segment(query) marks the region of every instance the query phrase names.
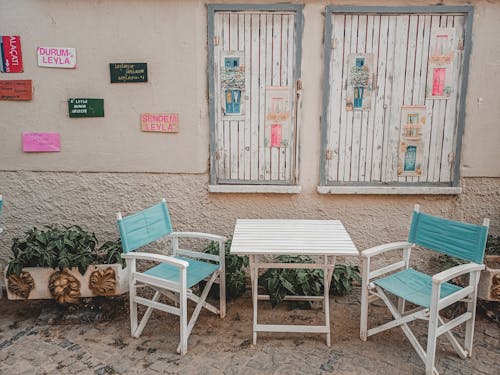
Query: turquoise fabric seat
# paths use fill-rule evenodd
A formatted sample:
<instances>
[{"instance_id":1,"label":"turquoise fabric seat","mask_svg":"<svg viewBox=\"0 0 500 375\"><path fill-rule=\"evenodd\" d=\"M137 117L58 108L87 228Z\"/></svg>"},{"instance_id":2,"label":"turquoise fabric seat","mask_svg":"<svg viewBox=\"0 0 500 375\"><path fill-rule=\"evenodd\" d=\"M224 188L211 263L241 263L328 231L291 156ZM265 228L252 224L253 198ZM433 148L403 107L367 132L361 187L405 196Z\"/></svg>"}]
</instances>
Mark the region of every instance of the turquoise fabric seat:
<instances>
[{"instance_id":1,"label":"turquoise fabric seat","mask_svg":"<svg viewBox=\"0 0 500 375\"><path fill-rule=\"evenodd\" d=\"M198 283L207 277L212 275L219 267L219 265L195 260L191 258L177 257L174 258L189 262L189 266L187 269L187 288L190 288ZM179 267L174 266L166 263L162 263L144 272L144 274L164 279L165 280L180 283L180 276Z\"/></svg>"},{"instance_id":2,"label":"turquoise fabric seat","mask_svg":"<svg viewBox=\"0 0 500 375\"><path fill-rule=\"evenodd\" d=\"M431 303L432 277L410 268L374 281L375 284L389 292L414 304L427 308L429 308ZM443 283L441 287L440 298L441 299L463 288L449 283Z\"/></svg>"}]
</instances>

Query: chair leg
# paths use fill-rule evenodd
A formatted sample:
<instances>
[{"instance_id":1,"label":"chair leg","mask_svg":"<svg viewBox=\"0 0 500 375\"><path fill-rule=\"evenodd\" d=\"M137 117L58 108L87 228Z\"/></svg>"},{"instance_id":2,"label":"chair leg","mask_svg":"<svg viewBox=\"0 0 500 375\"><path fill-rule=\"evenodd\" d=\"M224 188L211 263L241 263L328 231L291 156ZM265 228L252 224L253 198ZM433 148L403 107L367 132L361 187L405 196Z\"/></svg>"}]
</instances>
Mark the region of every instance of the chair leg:
<instances>
[{"instance_id":1,"label":"chair leg","mask_svg":"<svg viewBox=\"0 0 500 375\"><path fill-rule=\"evenodd\" d=\"M188 337L187 329L188 331L187 322L187 297L186 276L186 272L184 268L181 272L181 284L179 300L180 314L180 347L178 351L181 355L187 354L187 335Z\"/></svg>"},{"instance_id":2,"label":"chair leg","mask_svg":"<svg viewBox=\"0 0 500 375\"><path fill-rule=\"evenodd\" d=\"M466 323L465 342L464 348L468 356L471 357L472 354L473 340L475 321L476 311L477 291L477 287L479 280L479 272L472 272L470 278L469 285L474 285L474 291L470 297L469 295L470 300L467 304L467 312L471 312L472 316Z\"/></svg>"},{"instance_id":3,"label":"chair leg","mask_svg":"<svg viewBox=\"0 0 500 375\"><path fill-rule=\"evenodd\" d=\"M360 339L365 342L367 339L368 323L367 325L368 313L368 307L369 303L368 296L368 277L369 263L369 259L365 258L363 261L362 272L361 300L361 306L360 329Z\"/></svg>"},{"instance_id":4,"label":"chair leg","mask_svg":"<svg viewBox=\"0 0 500 375\"><path fill-rule=\"evenodd\" d=\"M426 371L426 375L430 375L434 374L434 365L436 349L437 337L437 332L439 317L439 311L437 305L439 298L440 288L439 286L433 285L431 304L429 311L430 313L428 325L428 329L427 346L425 362Z\"/></svg>"},{"instance_id":5,"label":"chair leg","mask_svg":"<svg viewBox=\"0 0 500 375\"><path fill-rule=\"evenodd\" d=\"M220 312L220 318L224 318L226 314L226 279L225 270L221 269L219 276L219 284Z\"/></svg>"}]
</instances>

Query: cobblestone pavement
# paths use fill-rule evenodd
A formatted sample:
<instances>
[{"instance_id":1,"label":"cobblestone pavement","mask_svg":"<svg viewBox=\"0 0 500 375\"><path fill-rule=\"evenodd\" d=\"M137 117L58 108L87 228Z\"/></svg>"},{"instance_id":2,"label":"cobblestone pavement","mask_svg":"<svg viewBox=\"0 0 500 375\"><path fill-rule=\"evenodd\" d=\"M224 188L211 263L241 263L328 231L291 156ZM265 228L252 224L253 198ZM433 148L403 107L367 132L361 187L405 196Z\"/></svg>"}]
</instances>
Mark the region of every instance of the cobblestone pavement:
<instances>
[{"instance_id":1,"label":"cobblestone pavement","mask_svg":"<svg viewBox=\"0 0 500 375\"><path fill-rule=\"evenodd\" d=\"M61 309L52 301L16 301L0 300L0 374L254 374L423 374L423 364L398 328L369 338L367 342L359 341L359 290L350 297L332 298L332 346L327 348L323 334L259 334L257 346L251 345L251 301L248 295L228 304L228 314L224 320L207 312L202 313L189 340L188 354L182 357L175 353L179 331L176 318L156 311L139 339L130 338L126 298L106 299L106 308L89 304L78 311ZM438 340L437 367L441 374L500 374L500 326L478 314L473 357L465 360L459 358L445 339ZM306 324L320 321L322 310L290 310L285 306L274 308L264 305L262 317L267 321L285 319L288 324ZM389 317L383 307L374 307L372 313L380 323ZM424 338L424 325L416 325L418 338ZM458 331L458 336L463 338L463 331Z\"/></svg>"}]
</instances>

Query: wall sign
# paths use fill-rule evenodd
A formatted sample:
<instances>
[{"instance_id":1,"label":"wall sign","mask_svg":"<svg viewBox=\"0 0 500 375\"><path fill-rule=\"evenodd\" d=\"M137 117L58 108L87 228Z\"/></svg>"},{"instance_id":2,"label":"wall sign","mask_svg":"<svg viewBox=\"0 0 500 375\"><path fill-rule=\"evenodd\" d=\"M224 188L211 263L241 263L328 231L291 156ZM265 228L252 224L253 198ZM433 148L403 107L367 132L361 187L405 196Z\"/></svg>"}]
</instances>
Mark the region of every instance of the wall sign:
<instances>
[{"instance_id":1,"label":"wall sign","mask_svg":"<svg viewBox=\"0 0 500 375\"><path fill-rule=\"evenodd\" d=\"M76 48L56 47L38 47L37 50L38 62L38 66L43 67L68 68L76 68Z\"/></svg>"},{"instance_id":2,"label":"wall sign","mask_svg":"<svg viewBox=\"0 0 500 375\"><path fill-rule=\"evenodd\" d=\"M0 71L6 73L18 73L23 72L23 66L21 49L20 36L0 36L0 52L1 58Z\"/></svg>"},{"instance_id":3,"label":"wall sign","mask_svg":"<svg viewBox=\"0 0 500 375\"><path fill-rule=\"evenodd\" d=\"M147 67L147 63L109 63L110 71L111 83L125 83L144 82L148 82Z\"/></svg>"},{"instance_id":4,"label":"wall sign","mask_svg":"<svg viewBox=\"0 0 500 375\"><path fill-rule=\"evenodd\" d=\"M32 100L32 80L0 80L0 100L25 101Z\"/></svg>"},{"instance_id":5,"label":"wall sign","mask_svg":"<svg viewBox=\"0 0 500 375\"><path fill-rule=\"evenodd\" d=\"M175 133L179 131L179 113L142 113L141 116L141 130L147 132Z\"/></svg>"},{"instance_id":6,"label":"wall sign","mask_svg":"<svg viewBox=\"0 0 500 375\"><path fill-rule=\"evenodd\" d=\"M69 118L89 117L104 117L104 99L77 98L72 98L68 100Z\"/></svg>"},{"instance_id":7,"label":"wall sign","mask_svg":"<svg viewBox=\"0 0 500 375\"><path fill-rule=\"evenodd\" d=\"M23 152L60 152L60 133L44 133L22 132L22 142Z\"/></svg>"}]
</instances>

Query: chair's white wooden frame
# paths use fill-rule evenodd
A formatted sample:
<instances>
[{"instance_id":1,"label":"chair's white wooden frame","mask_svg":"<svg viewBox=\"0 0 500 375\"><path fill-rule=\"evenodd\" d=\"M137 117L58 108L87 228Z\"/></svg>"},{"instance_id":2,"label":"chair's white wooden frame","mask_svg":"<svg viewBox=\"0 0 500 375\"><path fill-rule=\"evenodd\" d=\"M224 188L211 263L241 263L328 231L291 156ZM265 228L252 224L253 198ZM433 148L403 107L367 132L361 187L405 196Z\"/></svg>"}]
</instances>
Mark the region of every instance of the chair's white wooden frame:
<instances>
[{"instance_id":1,"label":"chair's white wooden frame","mask_svg":"<svg viewBox=\"0 0 500 375\"><path fill-rule=\"evenodd\" d=\"M360 252L363 260L362 275L360 334L361 340L366 341L368 336L399 326L403 331L419 356L425 364L427 375L439 374L434 365L437 338L444 333L458 355L463 359L472 354L473 339L477 293L480 271L485 268L484 264L470 263L456 266L432 276L432 295L430 308L417 308L405 313L405 300L399 297L397 307L393 303L379 286L375 285L373 281L382 275L409 268L410 254L414 244L407 242L395 242L374 247ZM380 298L387 306L393 316L394 320L368 330L368 308L370 303ZM372 271L370 265L373 257L393 250L399 250L403 252L402 260ZM454 278L466 274L470 275L469 284L462 289L444 298L440 298L441 285ZM406 324L417 319L425 320L429 322L426 351ZM439 314L440 310L458 301L467 302L467 312L446 323ZM450 331L462 323L466 323L465 343L463 348ZM489 226L489 219L484 219L483 226ZM419 205L415 205L415 211L419 212Z\"/></svg>"},{"instance_id":2,"label":"chair's white wooden frame","mask_svg":"<svg viewBox=\"0 0 500 375\"><path fill-rule=\"evenodd\" d=\"M225 237L211 234L196 232L173 232L165 237L171 239L172 249L172 256L134 251L121 256L126 260L129 276L130 323L132 337L139 338L154 308L180 317L180 341L176 351L183 355L187 353L187 341L197 320L202 307L225 318L226 312L225 267L225 244L227 240ZM189 263L183 260L175 258L176 255L214 261L219 264L219 269L210 276L200 296L195 295L192 290L187 288L187 270ZM143 260L169 264L179 268L180 276L180 283L169 281L137 271L137 260ZM219 255L208 254L179 248L179 238L192 238L218 242ZM220 297L220 304L218 308L205 301L211 288L217 278L219 283ZM137 289L146 286L152 288L156 292L151 300L138 296ZM147 309L139 323L138 319L138 304L146 305ZM196 305L188 323L188 300L193 301ZM159 302L160 297L162 294L174 302L176 306ZM117 221L122 219L121 213L117 213Z\"/></svg>"}]
</instances>

